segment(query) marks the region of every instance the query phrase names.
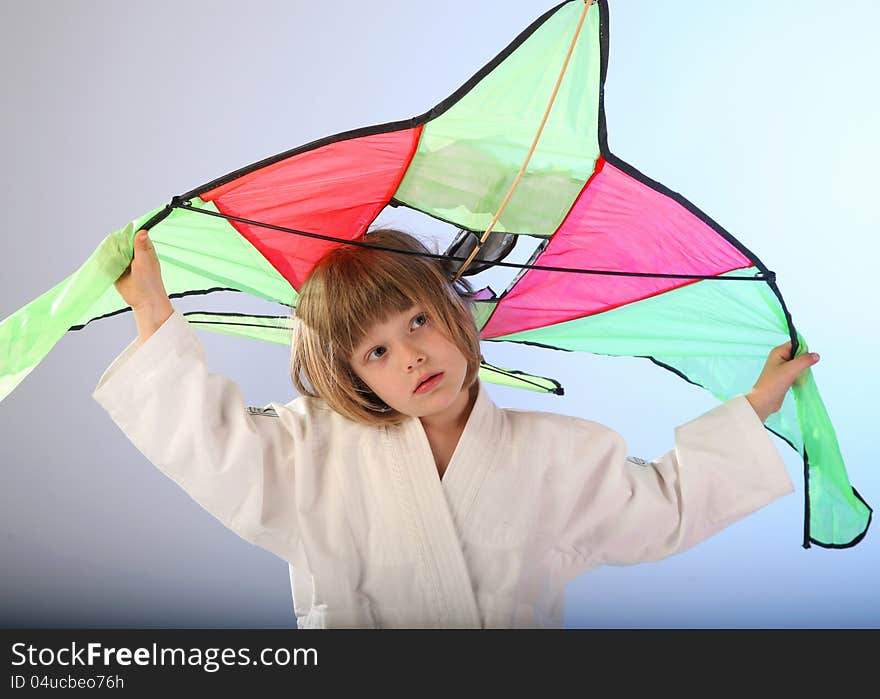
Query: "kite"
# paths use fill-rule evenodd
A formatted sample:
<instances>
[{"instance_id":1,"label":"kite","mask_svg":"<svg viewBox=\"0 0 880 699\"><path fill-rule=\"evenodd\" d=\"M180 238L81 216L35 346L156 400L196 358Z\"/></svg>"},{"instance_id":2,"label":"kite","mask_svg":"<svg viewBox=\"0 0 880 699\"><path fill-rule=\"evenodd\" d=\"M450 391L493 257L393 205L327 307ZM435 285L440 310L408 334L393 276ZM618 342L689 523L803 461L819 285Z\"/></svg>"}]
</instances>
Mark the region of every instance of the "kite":
<instances>
[{"instance_id":1,"label":"kite","mask_svg":"<svg viewBox=\"0 0 880 699\"><path fill-rule=\"evenodd\" d=\"M160 259L166 289L172 298L234 290L294 309L302 286L316 262L332 247L355 242L387 207L406 207L456 228L458 235L442 256L454 260L458 277L505 266L519 269L502 294L486 287L477 291L472 310L484 343L511 342L558 350L645 358L723 401L750 390L772 348L790 339L794 357L808 350L787 309L774 274L758 257L695 205L615 156L608 148L603 95L608 61L608 0L568 0L547 11L449 97L418 117L334 134L249 165L179 195L107 236L84 264L71 275L0 323L0 401L36 367L65 333L82 329L93 321L130 311L113 284L132 259L133 234L146 227ZM869 527L872 510L850 483L832 424L808 368L764 425L802 456L805 500L803 547L845 548L859 543ZM193 312L183 314L196 328L282 344L290 343L291 315ZM484 381L561 394L557 381L482 362L480 376ZM530 254L526 265L504 262L516 245Z\"/></svg>"}]
</instances>

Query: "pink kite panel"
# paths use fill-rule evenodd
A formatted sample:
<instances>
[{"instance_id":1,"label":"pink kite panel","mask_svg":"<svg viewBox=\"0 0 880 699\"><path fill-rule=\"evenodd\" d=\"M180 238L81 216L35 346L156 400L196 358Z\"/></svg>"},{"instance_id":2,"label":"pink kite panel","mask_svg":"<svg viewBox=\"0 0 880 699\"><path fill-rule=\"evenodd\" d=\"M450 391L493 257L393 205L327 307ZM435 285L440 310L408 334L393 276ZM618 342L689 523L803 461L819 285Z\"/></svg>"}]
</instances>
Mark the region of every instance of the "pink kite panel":
<instances>
[{"instance_id":1,"label":"pink kite panel","mask_svg":"<svg viewBox=\"0 0 880 699\"><path fill-rule=\"evenodd\" d=\"M257 170L202 195L203 199L213 201L221 213L303 231L353 240L363 232L393 196L418 145L420 127L377 134L332 143L291 157ZM234 221L229 221L296 289L300 288L315 264L335 243Z\"/></svg>"},{"instance_id":2,"label":"pink kite panel","mask_svg":"<svg viewBox=\"0 0 880 699\"><path fill-rule=\"evenodd\" d=\"M655 190L599 158L596 171L584 188L567 216L535 263L545 266L613 271L714 275L751 266L752 262L721 235L675 200ZM502 298L481 334L486 339L550 325L598 313L700 280L603 275L527 270L510 292Z\"/></svg>"}]
</instances>

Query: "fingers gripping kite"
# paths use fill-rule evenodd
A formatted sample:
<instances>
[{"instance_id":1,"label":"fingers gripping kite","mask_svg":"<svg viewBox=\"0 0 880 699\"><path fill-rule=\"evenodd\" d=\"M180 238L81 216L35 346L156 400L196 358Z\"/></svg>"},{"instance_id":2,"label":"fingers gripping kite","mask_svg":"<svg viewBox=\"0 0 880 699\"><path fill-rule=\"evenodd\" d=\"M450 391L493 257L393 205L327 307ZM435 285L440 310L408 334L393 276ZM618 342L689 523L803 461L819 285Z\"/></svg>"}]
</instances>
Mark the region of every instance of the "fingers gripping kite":
<instances>
[{"instance_id":1,"label":"fingers gripping kite","mask_svg":"<svg viewBox=\"0 0 880 699\"><path fill-rule=\"evenodd\" d=\"M11 392L36 366L66 332L81 330L91 322L130 311L114 284L132 260L134 233L146 228L161 263L164 285L170 298L233 290L283 305L283 315L191 312L185 318L200 329L284 344L290 343L290 309L296 307L299 290L317 261L336 245L371 245L357 240L386 207L407 207L456 227L459 235L442 255L455 263L455 279L493 268L518 268L516 275L500 295L487 286L476 294L472 310L483 341L525 343L540 348L645 358L723 400L748 392L771 351L787 341L792 361L808 351L805 339L796 330L772 271L751 251L696 206L609 152L603 98L608 59L608 3L570 0L548 10L450 96L420 116L332 135L246 166L175 197L108 235L77 271L0 323L0 400ZM834 430L809 368L799 375L765 426L800 454L804 464L805 506L803 546L846 547L856 544L867 531L872 511L849 482ZM555 380L483 363L479 376L484 381L561 394L563 389ZM504 261L516 245L532 251L526 265Z\"/></svg>"}]
</instances>

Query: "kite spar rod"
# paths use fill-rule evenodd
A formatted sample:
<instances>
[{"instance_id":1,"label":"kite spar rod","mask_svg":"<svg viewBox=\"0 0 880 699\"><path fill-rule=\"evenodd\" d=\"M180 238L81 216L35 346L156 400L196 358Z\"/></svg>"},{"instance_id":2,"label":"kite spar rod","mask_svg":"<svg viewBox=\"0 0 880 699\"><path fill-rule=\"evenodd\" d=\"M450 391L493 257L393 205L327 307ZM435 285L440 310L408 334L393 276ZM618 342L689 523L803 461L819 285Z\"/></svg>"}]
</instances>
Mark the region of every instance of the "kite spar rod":
<instances>
[{"instance_id":1,"label":"kite spar rod","mask_svg":"<svg viewBox=\"0 0 880 699\"><path fill-rule=\"evenodd\" d=\"M306 237L344 244L442 260L462 261L467 259L450 255L420 252L378 245L370 243L303 231L213 211L193 207L189 201L174 197L168 208L181 208L191 212L206 215ZM714 280L723 281L741 280L746 281L775 281L775 273L769 270L766 275L746 276L727 276L637 272L573 268L528 264L513 263L501 261L491 261L490 265L495 266L557 272L621 276Z\"/></svg>"},{"instance_id":2,"label":"kite spar rod","mask_svg":"<svg viewBox=\"0 0 880 699\"><path fill-rule=\"evenodd\" d=\"M489 236L519 183L525 171L542 133L569 62L586 16L594 0L584 0L584 7L582 11L573 37L552 93L542 119L527 155L509 190L481 239L454 277L452 283L458 280L477 254Z\"/></svg>"}]
</instances>

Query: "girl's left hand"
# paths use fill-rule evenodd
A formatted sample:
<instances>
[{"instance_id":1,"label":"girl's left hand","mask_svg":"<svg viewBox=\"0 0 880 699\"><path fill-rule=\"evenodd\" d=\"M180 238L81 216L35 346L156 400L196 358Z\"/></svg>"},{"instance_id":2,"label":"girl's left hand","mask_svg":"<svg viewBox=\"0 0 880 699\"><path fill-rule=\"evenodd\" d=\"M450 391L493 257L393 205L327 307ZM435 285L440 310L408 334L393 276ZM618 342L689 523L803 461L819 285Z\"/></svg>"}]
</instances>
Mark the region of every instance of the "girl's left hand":
<instances>
[{"instance_id":1,"label":"girl's left hand","mask_svg":"<svg viewBox=\"0 0 880 699\"><path fill-rule=\"evenodd\" d=\"M779 410L789 389L802 372L819 361L819 355L815 353L805 353L792 360L791 355L791 342L790 341L772 349L761 373L753 388L746 396L763 423L769 415Z\"/></svg>"}]
</instances>

